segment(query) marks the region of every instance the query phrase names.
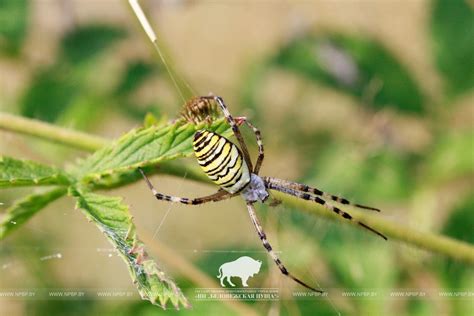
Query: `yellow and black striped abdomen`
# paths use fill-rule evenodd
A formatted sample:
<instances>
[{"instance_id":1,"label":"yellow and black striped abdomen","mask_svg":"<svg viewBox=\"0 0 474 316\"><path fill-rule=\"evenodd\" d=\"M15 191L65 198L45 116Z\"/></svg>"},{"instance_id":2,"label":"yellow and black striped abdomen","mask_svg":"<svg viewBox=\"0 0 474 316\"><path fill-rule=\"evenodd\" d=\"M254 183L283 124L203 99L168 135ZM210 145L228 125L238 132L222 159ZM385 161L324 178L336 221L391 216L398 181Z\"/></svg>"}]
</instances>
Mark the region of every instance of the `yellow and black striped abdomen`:
<instances>
[{"instance_id":1,"label":"yellow and black striped abdomen","mask_svg":"<svg viewBox=\"0 0 474 316\"><path fill-rule=\"evenodd\" d=\"M203 170L212 181L228 192L235 193L242 189L249 183L250 179L249 170L238 147L221 135L205 130L198 130L194 137L194 151L199 164Z\"/></svg>"}]
</instances>

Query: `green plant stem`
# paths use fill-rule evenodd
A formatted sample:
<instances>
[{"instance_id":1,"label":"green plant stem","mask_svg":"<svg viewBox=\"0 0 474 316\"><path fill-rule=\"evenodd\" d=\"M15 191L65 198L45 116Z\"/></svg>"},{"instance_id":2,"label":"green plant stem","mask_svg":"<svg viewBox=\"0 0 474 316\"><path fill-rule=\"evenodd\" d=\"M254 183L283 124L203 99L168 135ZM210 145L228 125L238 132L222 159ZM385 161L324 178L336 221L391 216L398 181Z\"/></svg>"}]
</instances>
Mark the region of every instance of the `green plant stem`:
<instances>
[{"instance_id":1,"label":"green plant stem","mask_svg":"<svg viewBox=\"0 0 474 316\"><path fill-rule=\"evenodd\" d=\"M351 210L351 214L353 214L355 219L361 221L379 231L391 239L397 240L419 248L444 255L457 260L469 263L474 264L474 247L470 244L447 237L427 232L420 232L408 226L388 221L380 214ZM12 131L25 134L60 143L73 147L89 151L94 151L109 143L109 140L95 136L62 128L45 123L8 114L0 113L0 129ZM276 192L274 192L275 197L281 200L285 205L301 209L311 214L350 224L351 222L333 214L320 206L314 203L302 200ZM204 175L194 168L186 168L186 171L183 166L173 163L167 163L160 165L159 173L182 176L186 172L187 178L202 182L208 182Z\"/></svg>"},{"instance_id":2,"label":"green plant stem","mask_svg":"<svg viewBox=\"0 0 474 316\"><path fill-rule=\"evenodd\" d=\"M30 119L6 113L0 113L0 129L11 131L44 139L83 150L94 151L104 146L110 142L107 139L76 131L56 126L37 120Z\"/></svg>"},{"instance_id":3,"label":"green plant stem","mask_svg":"<svg viewBox=\"0 0 474 316\"><path fill-rule=\"evenodd\" d=\"M383 214L379 214L371 211L361 211L351 208L350 212L355 220L359 220L386 235L390 241L391 239L396 240L436 253L442 254L457 260L469 263L474 264L474 247L467 243L447 237L427 232L422 232L414 229L401 223L390 222L383 218ZM272 192L275 197L280 200L287 206L302 210L310 214L316 215L333 220L341 220L348 224L352 224L358 227L356 221L350 221L343 219L313 202L303 200L277 192ZM374 238L379 238L381 242L385 241L373 234Z\"/></svg>"}]
</instances>

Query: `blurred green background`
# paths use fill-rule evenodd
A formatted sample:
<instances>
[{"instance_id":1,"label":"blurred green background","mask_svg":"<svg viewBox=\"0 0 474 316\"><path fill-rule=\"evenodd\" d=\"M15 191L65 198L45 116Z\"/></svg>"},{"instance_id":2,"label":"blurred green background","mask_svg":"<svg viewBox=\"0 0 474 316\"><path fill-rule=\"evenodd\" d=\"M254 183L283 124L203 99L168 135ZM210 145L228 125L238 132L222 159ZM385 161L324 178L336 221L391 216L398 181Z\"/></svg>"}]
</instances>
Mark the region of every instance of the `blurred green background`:
<instances>
[{"instance_id":1,"label":"blurred green background","mask_svg":"<svg viewBox=\"0 0 474 316\"><path fill-rule=\"evenodd\" d=\"M367 205L382 207L384 216L395 222L474 243L473 181L474 163L474 16L472 2L457 0L411 1L234 1L230 2L190 1L143 1L145 11L158 31L172 62L195 90L204 95L210 92L223 96L234 115L246 115L262 130L267 152L262 174L303 182ZM214 280L219 265L247 253L264 262L261 273L248 281L252 287L279 287L282 299L246 304L260 314L307 315L466 315L473 314L474 271L472 267L392 241L384 242L365 232L309 216L283 206L257 208L270 239L291 272L334 292L329 299L293 299L290 291L300 289L278 273L261 246L242 203L238 199L193 209L154 201L142 181L109 193L123 197L133 212L139 235L148 233ZM141 122L148 111L159 117L175 118L183 103L126 1L92 1L4 0L0 2L0 110L115 139ZM93 292L98 289L126 289L135 293L124 264L111 251L106 238L73 207L70 198L64 198L48 207L0 244L0 292L15 289L80 289ZM102 298L91 295L81 299L0 298L0 315L125 315L172 314L137 298ZM88 153L1 131L0 153L64 167ZM183 313L200 315L240 313L225 302L194 301L195 289L204 286L184 276L175 264L160 262L160 252L151 247L150 252L191 298L195 309ZM192 197L208 194L214 189L179 177L152 177L166 193ZM2 190L0 213L31 188ZM375 291L376 297L349 297L344 292ZM445 297L443 293L471 293L471 297ZM419 296L396 293L412 291Z\"/></svg>"}]
</instances>

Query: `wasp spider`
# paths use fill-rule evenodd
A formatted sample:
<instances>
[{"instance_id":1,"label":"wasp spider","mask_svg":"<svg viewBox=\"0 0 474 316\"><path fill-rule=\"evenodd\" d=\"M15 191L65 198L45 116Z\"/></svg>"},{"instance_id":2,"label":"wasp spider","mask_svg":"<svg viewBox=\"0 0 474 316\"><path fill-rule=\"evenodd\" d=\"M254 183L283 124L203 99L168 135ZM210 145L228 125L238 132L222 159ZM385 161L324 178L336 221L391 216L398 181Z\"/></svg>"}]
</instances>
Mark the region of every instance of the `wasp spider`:
<instances>
[{"instance_id":1,"label":"wasp spider","mask_svg":"<svg viewBox=\"0 0 474 316\"><path fill-rule=\"evenodd\" d=\"M194 136L193 148L199 165L211 180L221 188L215 193L208 196L196 198L184 198L158 193L142 170L140 170L148 186L158 200L194 205L225 200L240 195L245 200L250 218L262 243L282 273L306 288L316 292L324 292L308 285L291 274L274 252L256 215L253 203L260 202L265 202L269 196L269 190L275 190L306 200L312 201L318 204L350 221L356 221L350 214L333 205L333 202L354 206L365 209L376 211L381 211L375 208L358 204L351 204L347 199L329 194L312 187L302 184L270 177L259 177L259 171L264 158L264 149L260 131L248 121L245 117L233 118L229 112L222 98L217 96L203 96L193 100L202 102L215 101L220 107L232 129L233 133L238 141L240 148L223 136L207 130L198 130ZM251 161L247 147L240 132L239 125L244 123L252 129L255 135L259 151L258 157L254 167ZM384 235L365 224L357 221L358 225L386 239Z\"/></svg>"}]
</instances>

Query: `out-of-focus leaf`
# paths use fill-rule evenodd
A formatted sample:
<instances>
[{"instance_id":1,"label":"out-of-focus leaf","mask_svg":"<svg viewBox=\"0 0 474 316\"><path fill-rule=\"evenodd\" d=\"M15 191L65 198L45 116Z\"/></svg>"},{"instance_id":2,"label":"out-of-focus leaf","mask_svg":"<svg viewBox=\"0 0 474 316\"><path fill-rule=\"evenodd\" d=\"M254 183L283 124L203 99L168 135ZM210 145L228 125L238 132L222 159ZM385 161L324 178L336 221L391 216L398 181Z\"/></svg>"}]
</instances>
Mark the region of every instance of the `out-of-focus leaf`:
<instances>
[{"instance_id":1,"label":"out-of-focus leaf","mask_svg":"<svg viewBox=\"0 0 474 316\"><path fill-rule=\"evenodd\" d=\"M424 112L423 103L423 97L418 86L410 74L391 52L378 42L371 39L340 34L313 35L309 34L295 39L282 48L272 62L277 67L289 70L316 82L322 83L360 98L363 104L368 104L377 109L390 107L402 112L412 114L420 114Z\"/></svg>"},{"instance_id":2,"label":"out-of-focus leaf","mask_svg":"<svg viewBox=\"0 0 474 316\"><path fill-rule=\"evenodd\" d=\"M135 227L132 221L132 217L127 206L122 203L120 198L114 197L109 197L88 192L84 192L80 189L72 188L70 193L77 198L77 207L82 209L87 218L91 220L106 236L118 252L127 265L132 278L142 298L148 300L152 303L165 308L170 301L177 310L180 306L189 307L189 302L176 285L158 266L156 262L148 257L144 245L138 238L135 232Z\"/></svg>"},{"instance_id":3,"label":"out-of-focus leaf","mask_svg":"<svg viewBox=\"0 0 474 316\"><path fill-rule=\"evenodd\" d=\"M135 61L128 64L126 69L118 85L113 93L119 110L123 112L127 117L132 118L140 122L147 113L151 113L157 116L160 114L160 108L159 104L142 105L136 103L132 93L152 75L157 72L157 67L143 61Z\"/></svg>"},{"instance_id":4,"label":"out-of-focus leaf","mask_svg":"<svg viewBox=\"0 0 474 316\"><path fill-rule=\"evenodd\" d=\"M102 53L118 40L122 39L127 35L123 29L117 27L106 25L87 25L85 26L81 26L75 29L64 37L61 44L62 50L62 54L65 59L73 64L77 64L87 62Z\"/></svg>"},{"instance_id":5,"label":"out-of-focus leaf","mask_svg":"<svg viewBox=\"0 0 474 316\"><path fill-rule=\"evenodd\" d=\"M179 311L175 312L175 311L168 310L162 313L157 313L156 307L143 301L131 301L121 305L116 304L110 306L105 315L125 316L129 315L152 316L165 314L175 316L182 313ZM192 309L192 314L200 316L205 315L222 315L235 316L240 315L228 307L229 306L222 301L210 301L205 301L205 304L195 304Z\"/></svg>"},{"instance_id":6,"label":"out-of-focus leaf","mask_svg":"<svg viewBox=\"0 0 474 316\"><path fill-rule=\"evenodd\" d=\"M153 165L165 161L182 157L190 156L193 152L192 147L192 142L195 131L202 128L206 128L212 131L225 135L229 135L230 130L224 119L219 119L211 124L210 126L189 124L183 124L178 122L135 129L126 134L109 146L103 148L92 155L83 163L78 171L78 177L87 182L97 180L106 175L128 171L135 168Z\"/></svg>"},{"instance_id":7,"label":"out-of-focus leaf","mask_svg":"<svg viewBox=\"0 0 474 316\"><path fill-rule=\"evenodd\" d=\"M120 82L116 89L115 94L121 97L126 96L133 91L138 87L148 78L156 71L156 67L151 64L147 63L143 61L135 61L128 64L126 69Z\"/></svg>"},{"instance_id":8,"label":"out-of-focus leaf","mask_svg":"<svg viewBox=\"0 0 474 316\"><path fill-rule=\"evenodd\" d=\"M59 187L42 193L30 195L17 202L6 210L5 214L2 215L0 222L0 240L4 238L14 230L18 228L44 207L61 197L67 193L67 187Z\"/></svg>"},{"instance_id":9,"label":"out-of-focus leaf","mask_svg":"<svg viewBox=\"0 0 474 316\"><path fill-rule=\"evenodd\" d=\"M77 88L71 78L70 73L65 67L52 67L46 70L42 70L35 75L31 84L24 93L20 103L22 115L29 117L38 119L49 122L54 122L57 118L72 102L78 93Z\"/></svg>"},{"instance_id":10,"label":"out-of-focus leaf","mask_svg":"<svg viewBox=\"0 0 474 316\"><path fill-rule=\"evenodd\" d=\"M434 180L447 180L458 177L468 176L474 174L474 130L459 132L446 134L435 144L431 154L429 156L427 163L427 178Z\"/></svg>"},{"instance_id":11,"label":"out-of-focus leaf","mask_svg":"<svg viewBox=\"0 0 474 316\"><path fill-rule=\"evenodd\" d=\"M261 89L261 83L264 79L266 75L269 68L268 61L263 60L254 63L248 68L243 76L243 78L240 90L240 103L247 109L253 110L252 121L254 123L259 125L257 126L262 126L266 122L261 122L262 118L262 113L260 113L258 102L256 98L258 94L259 89Z\"/></svg>"},{"instance_id":12,"label":"out-of-focus leaf","mask_svg":"<svg viewBox=\"0 0 474 316\"><path fill-rule=\"evenodd\" d=\"M469 243L474 243L474 236L473 232L474 222L474 199L472 193L467 199L460 202L454 209L449 218L448 218L442 231L445 234L456 239L462 240ZM440 262L439 267L446 288L450 291L469 291L472 287L474 280L474 271L471 266L450 259ZM472 302L469 300L454 300L452 308L453 314L460 315L466 315L472 312Z\"/></svg>"},{"instance_id":13,"label":"out-of-focus leaf","mask_svg":"<svg viewBox=\"0 0 474 316\"><path fill-rule=\"evenodd\" d=\"M436 307L428 300L427 300L423 297L410 297L409 299L408 297L407 308L407 314L411 315L412 316L427 316L436 314Z\"/></svg>"},{"instance_id":14,"label":"out-of-focus leaf","mask_svg":"<svg viewBox=\"0 0 474 316\"><path fill-rule=\"evenodd\" d=\"M19 52L22 44L25 37L28 24L28 14L29 0L2 0L0 3L0 51L1 51L9 55L17 55Z\"/></svg>"},{"instance_id":15,"label":"out-of-focus leaf","mask_svg":"<svg viewBox=\"0 0 474 316\"><path fill-rule=\"evenodd\" d=\"M25 313L29 315L69 315L71 316L88 315L94 314L98 310L99 300L98 298L88 298L87 299L67 300L62 300L58 299L54 300L37 300L25 303ZM52 280L55 268L54 264L47 265L43 263L42 266L45 266L44 271L36 272L45 274L44 278L49 280L52 288L61 282L59 277L55 277L57 278ZM45 287L45 282L40 284ZM35 261L36 260L29 260L35 262ZM148 304L152 307L155 306ZM36 239L35 242L39 242ZM45 246L41 244L43 248ZM119 316L119 314L115 315Z\"/></svg>"},{"instance_id":16,"label":"out-of-focus leaf","mask_svg":"<svg viewBox=\"0 0 474 316\"><path fill-rule=\"evenodd\" d=\"M161 38L160 34L157 34L157 44L160 48L161 52L160 55L166 62L166 67L167 76L173 84L175 89L180 95L183 101L188 100L196 96L196 93L186 80L182 74L177 68L172 57L168 52L167 44L166 46L165 43L161 43ZM160 61L163 63L163 60Z\"/></svg>"},{"instance_id":17,"label":"out-of-focus leaf","mask_svg":"<svg viewBox=\"0 0 474 316\"><path fill-rule=\"evenodd\" d=\"M333 275L340 286L348 292L355 291L360 291L360 289L370 289L373 291L384 290L393 288L396 281L397 271L396 257L393 251L384 245L382 241L375 240L371 242L357 240L357 242L350 242L355 240L349 237L354 234L349 234L343 244L334 245L324 244L322 247ZM388 304L389 297L380 297L375 300L363 300L356 302L357 310L359 315L372 315L383 309Z\"/></svg>"},{"instance_id":18,"label":"out-of-focus leaf","mask_svg":"<svg viewBox=\"0 0 474 316\"><path fill-rule=\"evenodd\" d=\"M67 127L68 128L80 130L88 130L102 120L106 113L107 107L103 105L106 103L101 97L87 95L83 95L79 95L74 99L72 101L69 106L64 108L59 114L56 120L56 124Z\"/></svg>"},{"instance_id":19,"label":"out-of-focus leaf","mask_svg":"<svg viewBox=\"0 0 474 316\"><path fill-rule=\"evenodd\" d=\"M330 315L334 314L345 315L351 315L350 310L346 307L339 307L335 308L332 302L327 299L316 300L298 299L294 298L295 302L290 304L297 304L299 311L297 312L301 315ZM282 315L290 315L294 312L294 307L289 304L282 305Z\"/></svg>"},{"instance_id":20,"label":"out-of-focus leaf","mask_svg":"<svg viewBox=\"0 0 474 316\"><path fill-rule=\"evenodd\" d=\"M139 122L142 121L145 116L149 113L156 116L160 116L160 105L156 103L147 105L142 104L138 104L131 102L125 101L127 100L117 99L118 109L127 117L135 120Z\"/></svg>"},{"instance_id":21,"label":"out-of-focus leaf","mask_svg":"<svg viewBox=\"0 0 474 316\"><path fill-rule=\"evenodd\" d=\"M385 242L373 234L365 230L353 227L342 227L330 221L317 221L309 215L294 209L289 209L279 213L279 218L286 227L290 227L290 223L295 224L310 244L316 242L319 246L320 251L316 256L325 262L330 271L326 274L326 279L322 289L336 287L340 288L350 296L352 291L383 291L394 287L398 271L395 258L389 248L384 246ZM351 301L358 314L363 315L370 315L381 309L386 302L383 297L379 300L363 300ZM284 250L289 262L288 251ZM271 211L273 217L275 211ZM297 245L303 245L300 241ZM372 277L375 273L377 278Z\"/></svg>"},{"instance_id":22,"label":"out-of-focus leaf","mask_svg":"<svg viewBox=\"0 0 474 316\"><path fill-rule=\"evenodd\" d=\"M309 185L318 186L321 190L344 196L350 200L355 200L355 202L367 205L372 205L378 201L395 201L403 199L410 195L414 184L413 177L410 171L409 165L409 161L395 152L384 150L366 157L359 155L349 155L348 150L346 146L330 146L327 150L322 152L318 160L311 169L307 172L303 182Z\"/></svg>"},{"instance_id":23,"label":"out-of-focus leaf","mask_svg":"<svg viewBox=\"0 0 474 316\"><path fill-rule=\"evenodd\" d=\"M71 181L68 176L64 171L53 167L47 166L31 161L19 160L4 156L0 156L0 187L28 186L47 185L68 185Z\"/></svg>"},{"instance_id":24,"label":"out-of-focus leaf","mask_svg":"<svg viewBox=\"0 0 474 316\"><path fill-rule=\"evenodd\" d=\"M470 5L467 0L434 0L432 4L431 27L431 31L434 43L434 52L438 68L442 75L445 82L448 93L454 96L464 92L474 87L474 73L472 70L474 67L474 13L472 1Z\"/></svg>"},{"instance_id":25,"label":"out-of-focus leaf","mask_svg":"<svg viewBox=\"0 0 474 316\"><path fill-rule=\"evenodd\" d=\"M351 242L344 242L343 245L339 244L338 250L334 251L335 243L328 243L322 246L323 250L329 260L334 273L344 287L349 289L354 288L390 288L395 280L394 275L396 271L395 265L396 261L389 249L380 246L384 243L375 239L370 242L356 239L357 244L363 245L365 251L362 251ZM372 278L375 271L378 277ZM353 235L352 231L351 233L346 235ZM351 261L350 265L346 264ZM355 240L351 238L349 240Z\"/></svg>"},{"instance_id":26,"label":"out-of-focus leaf","mask_svg":"<svg viewBox=\"0 0 474 316\"><path fill-rule=\"evenodd\" d=\"M453 210L452 214L446 222L443 231L446 235L457 239L465 241L469 243L474 244L474 236L473 232L474 224L474 197L471 195L467 200L463 201Z\"/></svg>"},{"instance_id":27,"label":"out-of-focus leaf","mask_svg":"<svg viewBox=\"0 0 474 316\"><path fill-rule=\"evenodd\" d=\"M69 109L78 103L87 102L83 104L89 106L100 98L111 98L108 91L102 91L103 87L99 85L90 85L87 75L98 70L91 67L83 67L84 63L93 60L118 40L124 37L124 31L118 28L107 26L88 25L80 27L63 37L61 57L56 63L43 70L38 71L34 76L31 85L25 90L20 105L23 116L31 117L50 122L55 122L59 117L70 126L84 127L92 122L91 112L97 119L99 111L89 111L87 120L83 120L83 115L67 117ZM81 114L85 114L86 106L71 110ZM95 104L95 110L103 107L106 103L102 101Z\"/></svg>"}]
</instances>

